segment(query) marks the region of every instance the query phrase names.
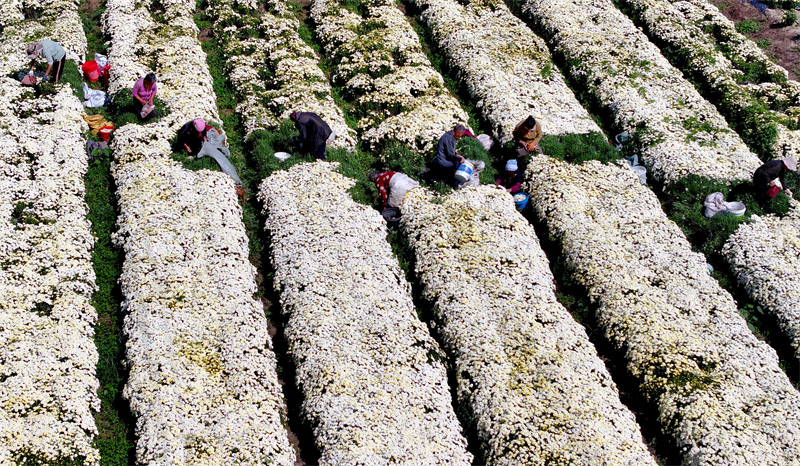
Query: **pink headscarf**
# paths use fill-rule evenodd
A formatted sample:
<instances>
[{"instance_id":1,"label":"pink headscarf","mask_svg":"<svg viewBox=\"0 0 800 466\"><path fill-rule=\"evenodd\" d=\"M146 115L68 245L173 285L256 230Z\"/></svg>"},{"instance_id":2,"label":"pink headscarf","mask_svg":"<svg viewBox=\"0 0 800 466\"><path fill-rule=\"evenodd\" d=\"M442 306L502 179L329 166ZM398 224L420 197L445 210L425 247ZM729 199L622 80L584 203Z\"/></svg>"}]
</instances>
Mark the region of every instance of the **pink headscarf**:
<instances>
[{"instance_id":1,"label":"pink headscarf","mask_svg":"<svg viewBox=\"0 0 800 466\"><path fill-rule=\"evenodd\" d=\"M194 121L194 125L195 129L199 132L202 132L206 127L206 125L203 119L195 119Z\"/></svg>"}]
</instances>

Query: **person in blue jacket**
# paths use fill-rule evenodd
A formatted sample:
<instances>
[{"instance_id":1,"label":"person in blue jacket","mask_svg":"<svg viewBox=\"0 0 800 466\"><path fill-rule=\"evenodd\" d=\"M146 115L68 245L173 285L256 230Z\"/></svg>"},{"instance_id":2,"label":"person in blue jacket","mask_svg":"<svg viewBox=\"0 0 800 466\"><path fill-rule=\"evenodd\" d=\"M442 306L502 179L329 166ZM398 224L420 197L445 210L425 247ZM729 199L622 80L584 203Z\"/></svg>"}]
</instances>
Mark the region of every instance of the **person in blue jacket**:
<instances>
[{"instance_id":1,"label":"person in blue jacket","mask_svg":"<svg viewBox=\"0 0 800 466\"><path fill-rule=\"evenodd\" d=\"M456 146L457 140L464 136L467 131L465 125L457 124L452 131L445 132L439 139L434 159L428 165L428 177L433 180L438 180L450 185L455 185L455 180L454 175L459 165L465 161L465 158L456 152Z\"/></svg>"}]
</instances>

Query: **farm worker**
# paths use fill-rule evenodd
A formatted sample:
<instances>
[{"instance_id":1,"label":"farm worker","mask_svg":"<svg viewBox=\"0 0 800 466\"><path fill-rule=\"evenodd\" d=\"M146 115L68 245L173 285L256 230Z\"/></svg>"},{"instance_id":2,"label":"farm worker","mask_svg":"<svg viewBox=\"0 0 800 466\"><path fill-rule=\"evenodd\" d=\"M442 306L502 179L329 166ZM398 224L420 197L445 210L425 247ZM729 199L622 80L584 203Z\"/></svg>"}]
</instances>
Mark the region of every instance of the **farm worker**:
<instances>
[{"instance_id":1,"label":"farm worker","mask_svg":"<svg viewBox=\"0 0 800 466\"><path fill-rule=\"evenodd\" d=\"M195 119L188 122L179 130L176 145L176 153L185 149L189 154L195 154L199 152L207 138L207 131L214 130L217 134L221 134L212 126L206 124L203 119Z\"/></svg>"},{"instance_id":2,"label":"farm worker","mask_svg":"<svg viewBox=\"0 0 800 466\"><path fill-rule=\"evenodd\" d=\"M797 160L793 157L783 157L782 159L769 161L764 164L755 171L753 175L753 181L757 201L762 204L769 198L768 191L779 183L778 189L783 189L786 194L791 197L793 192L786 188L785 179L786 170L794 172L797 168Z\"/></svg>"},{"instance_id":3,"label":"farm worker","mask_svg":"<svg viewBox=\"0 0 800 466\"><path fill-rule=\"evenodd\" d=\"M51 71L55 64L55 77L54 82L58 83L62 73L65 62L66 53L63 47L51 40L47 39L29 43L26 49L27 56L31 60L30 71L33 71L36 59L43 54L48 64L43 82L47 82Z\"/></svg>"},{"instance_id":4,"label":"farm worker","mask_svg":"<svg viewBox=\"0 0 800 466\"><path fill-rule=\"evenodd\" d=\"M406 193L412 189L419 186L419 183L408 176L402 173L391 171L381 172L373 169L368 175L369 179L375 183L381 196L381 209L388 207L399 208Z\"/></svg>"},{"instance_id":5,"label":"farm worker","mask_svg":"<svg viewBox=\"0 0 800 466\"><path fill-rule=\"evenodd\" d=\"M520 122L514 129L512 134L516 144L515 149L518 157L523 157L534 151L542 152L538 145L543 136L541 126L530 114L526 119Z\"/></svg>"},{"instance_id":6,"label":"farm worker","mask_svg":"<svg viewBox=\"0 0 800 466\"><path fill-rule=\"evenodd\" d=\"M443 181L450 185L455 185L455 180L454 175L459 165L465 161L464 157L456 153L456 146L457 140L464 136L467 131L465 125L457 124L452 131L447 131L439 138L436 151L435 157L428 165L430 179Z\"/></svg>"},{"instance_id":7,"label":"farm worker","mask_svg":"<svg viewBox=\"0 0 800 466\"><path fill-rule=\"evenodd\" d=\"M505 173L501 177L496 179L496 183L506 189L506 191L512 194L516 193L519 189L521 184L521 174L518 168L518 163L516 159L510 159L506 162L505 169Z\"/></svg>"},{"instance_id":8,"label":"farm worker","mask_svg":"<svg viewBox=\"0 0 800 466\"><path fill-rule=\"evenodd\" d=\"M324 155L326 147L326 142L331 135L332 131L328 124L321 119L317 114L310 112L292 112L289 117L294 123L296 128L300 134L298 140L300 141L302 149L312 154L316 159L324 159Z\"/></svg>"},{"instance_id":9,"label":"farm worker","mask_svg":"<svg viewBox=\"0 0 800 466\"><path fill-rule=\"evenodd\" d=\"M157 79L154 73L149 73L136 81L132 90L132 95L134 99L134 106L140 119L143 120L158 116L154 104L154 99L157 93Z\"/></svg>"}]
</instances>

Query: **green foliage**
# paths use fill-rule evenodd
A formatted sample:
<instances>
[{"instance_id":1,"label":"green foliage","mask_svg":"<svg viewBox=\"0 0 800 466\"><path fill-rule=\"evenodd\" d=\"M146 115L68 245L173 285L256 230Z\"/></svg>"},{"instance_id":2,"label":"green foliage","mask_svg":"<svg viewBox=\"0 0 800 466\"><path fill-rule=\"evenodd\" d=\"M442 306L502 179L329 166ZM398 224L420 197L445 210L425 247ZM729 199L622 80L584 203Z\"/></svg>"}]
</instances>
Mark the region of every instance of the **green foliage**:
<instances>
[{"instance_id":1,"label":"green foliage","mask_svg":"<svg viewBox=\"0 0 800 466\"><path fill-rule=\"evenodd\" d=\"M781 193L762 207L756 201L751 182L742 182L731 186L695 175L690 175L664 188L663 206L668 215L682 230L692 244L695 250L704 254L715 265L723 262L719 254L723 245L742 222L748 221L752 214L762 215L770 213L784 216L788 210L788 197ZM721 192L727 200L743 202L747 208L746 214L740 217L720 213L709 219L705 217L703 204L706 197L713 192ZM788 178L787 186L791 184Z\"/></svg>"},{"instance_id":2,"label":"green foliage","mask_svg":"<svg viewBox=\"0 0 800 466\"><path fill-rule=\"evenodd\" d=\"M758 22L749 19L745 19L735 25L737 31L742 34L750 34L758 32L762 29L762 25Z\"/></svg>"},{"instance_id":3,"label":"green foliage","mask_svg":"<svg viewBox=\"0 0 800 466\"><path fill-rule=\"evenodd\" d=\"M790 8L790 10L784 12L784 14L782 20L781 25L785 27L787 26L791 26L795 24L797 20L797 16L794 10Z\"/></svg>"},{"instance_id":4,"label":"green foliage","mask_svg":"<svg viewBox=\"0 0 800 466\"><path fill-rule=\"evenodd\" d=\"M258 130L253 132L248 140L250 151L250 156L258 178L263 179L276 170L289 168L295 164L314 160L312 156L297 153L293 137L299 135L291 121L286 120L278 128L271 130ZM278 151L289 152L292 156L284 162L273 156Z\"/></svg>"},{"instance_id":5,"label":"green foliage","mask_svg":"<svg viewBox=\"0 0 800 466\"><path fill-rule=\"evenodd\" d=\"M494 184L497 172L487 151L476 138L468 137L462 137L457 142L456 151L469 160L477 160L485 162L485 168L480 174L480 180L481 184Z\"/></svg>"},{"instance_id":6,"label":"green foliage","mask_svg":"<svg viewBox=\"0 0 800 466\"><path fill-rule=\"evenodd\" d=\"M94 445L101 451L101 465L133 464L135 448L133 427L134 422L121 393L128 373L122 362L125 348L121 329L122 319L120 304L122 297L118 284L123 262L123 252L112 244L111 235L115 229L116 217L116 205L114 180L110 173L111 154L109 150L95 152L95 159L90 164L84 179L86 189L85 199L89 209L88 217L95 240L92 261L98 288L92 297L92 303L98 314L98 320L95 330L95 341L99 357L96 371L100 386L98 393L101 401L101 410L94 416L99 432Z\"/></svg>"},{"instance_id":7,"label":"green foliage","mask_svg":"<svg viewBox=\"0 0 800 466\"><path fill-rule=\"evenodd\" d=\"M765 0L761 2L767 5L771 8L786 10L793 10L795 7L800 6L800 1L796 0Z\"/></svg>"},{"instance_id":8,"label":"green foliage","mask_svg":"<svg viewBox=\"0 0 800 466\"><path fill-rule=\"evenodd\" d=\"M764 39L760 40L757 40L756 43L760 48L767 49L771 46L771 40L769 39Z\"/></svg>"},{"instance_id":9,"label":"green foliage","mask_svg":"<svg viewBox=\"0 0 800 466\"><path fill-rule=\"evenodd\" d=\"M572 134L560 136L545 135L542 139L539 144L544 154L563 161L580 164L590 160L598 160L604 163L608 163L617 160L621 157L620 153L611 145L607 141L602 134L596 133L588 134Z\"/></svg>"}]
</instances>

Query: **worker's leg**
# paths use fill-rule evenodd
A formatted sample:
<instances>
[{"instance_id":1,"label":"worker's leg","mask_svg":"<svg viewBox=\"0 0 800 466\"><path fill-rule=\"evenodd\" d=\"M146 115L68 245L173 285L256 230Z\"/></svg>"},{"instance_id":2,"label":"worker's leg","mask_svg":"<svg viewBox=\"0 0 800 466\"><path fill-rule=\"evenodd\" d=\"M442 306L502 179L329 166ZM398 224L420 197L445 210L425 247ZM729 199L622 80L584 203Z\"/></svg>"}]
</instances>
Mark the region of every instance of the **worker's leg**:
<instances>
[{"instance_id":1,"label":"worker's leg","mask_svg":"<svg viewBox=\"0 0 800 466\"><path fill-rule=\"evenodd\" d=\"M54 82L58 83L61 76L64 64L66 59L66 55L55 64L55 77Z\"/></svg>"},{"instance_id":2,"label":"worker's leg","mask_svg":"<svg viewBox=\"0 0 800 466\"><path fill-rule=\"evenodd\" d=\"M314 155L316 159L324 160L325 156L326 143L322 143L317 149L314 154Z\"/></svg>"}]
</instances>

